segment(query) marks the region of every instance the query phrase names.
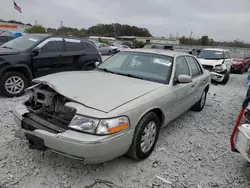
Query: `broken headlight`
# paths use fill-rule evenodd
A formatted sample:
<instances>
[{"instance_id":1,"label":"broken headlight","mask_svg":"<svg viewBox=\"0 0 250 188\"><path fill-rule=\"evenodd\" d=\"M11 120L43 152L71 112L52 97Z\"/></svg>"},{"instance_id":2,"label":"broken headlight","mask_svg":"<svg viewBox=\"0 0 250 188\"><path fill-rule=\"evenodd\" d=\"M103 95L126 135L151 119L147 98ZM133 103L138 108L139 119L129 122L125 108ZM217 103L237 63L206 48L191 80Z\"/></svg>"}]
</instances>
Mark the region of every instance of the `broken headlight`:
<instances>
[{"instance_id":1,"label":"broken headlight","mask_svg":"<svg viewBox=\"0 0 250 188\"><path fill-rule=\"evenodd\" d=\"M218 72L223 71L223 69L222 65L216 65L216 67L215 65L213 69L216 71L220 71Z\"/></svg>"},{"instance_id":2,"label":"broken headlight","mask_svg":"<svg viewBox=\"0 0 250 188\"><path fill-rule=\"evenodd\" d=\"M70 128L85 132L94 133L97 126L100 120L92 118L86 117L85 116L75 115L73 119L71 121L69 125Z\"/></svg>"},{"instance_id":3,"label":"broken headlight","mask_svg":"<svg viewBox=\"0 0 250 188\"><path fill-rule=\"evenodd\" d=\"M77 115L72 119L72 120L69 126L70 128L84 132L87 132L101 135L105 135L115 133L126 129L129 128L129 120L128 118L124 116L115 118L105 119L101 119L101 120L93 118Z\"/></svg>"}]
</instances>

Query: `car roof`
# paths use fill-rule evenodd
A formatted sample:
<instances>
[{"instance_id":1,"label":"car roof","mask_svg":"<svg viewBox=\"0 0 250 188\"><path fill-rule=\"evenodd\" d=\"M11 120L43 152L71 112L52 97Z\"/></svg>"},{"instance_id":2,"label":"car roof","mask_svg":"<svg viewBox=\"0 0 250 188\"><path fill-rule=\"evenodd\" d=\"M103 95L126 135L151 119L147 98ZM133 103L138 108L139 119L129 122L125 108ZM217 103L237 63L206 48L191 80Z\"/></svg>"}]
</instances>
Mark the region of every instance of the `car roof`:
<instances>
[{"instance_id":1,"label":"car roof","mask_svg":"<svg viewBox=\"0 0 250 188\"><path fill-rule=\"evenodd\" d=\"M146 49L140 48L142 49L127 49L122 51L130 52L134 52L149 53L163 55L164 55L168 56L173 57L177 55L188 55L187 53L183 52L178 52L170 50L153 49Z\"/></svg>"},{"instance_id":2,"label":"car roof","mask_svg":"<svg viewBox=\"0 0 250 188\"><path fill-rule=\"evenodd\" d=\"M222 52L229 51L229 50L217 48L205 48L202 50L209 50L214 51L218 51Z\"/></svg>"},{"instance_id":3,"label":"car roof","mask_svg":"<svg viewBox=\"0 0 250 188\"><path fill-rule=\"evenodd\" d=\"M38 36L46 38L52 36L52 34L28 34L23 36Z\"/></svg>"},{"instance_id":4,"label":"car roof","mask_svg":"<svg viewBox=\"0 0 250 188\"><path fill-rule=\"evenodd\" d=\"M92 42L93 41L89 40L89 38L86 38L82 37L84 38L72 36L61 35L53 34L45 33L47 34L28 34L28 36L40 36L45 38L56 37L61 37L71 39L78 39L84 41L88 41Z\"/></svg>"}]
</instances>

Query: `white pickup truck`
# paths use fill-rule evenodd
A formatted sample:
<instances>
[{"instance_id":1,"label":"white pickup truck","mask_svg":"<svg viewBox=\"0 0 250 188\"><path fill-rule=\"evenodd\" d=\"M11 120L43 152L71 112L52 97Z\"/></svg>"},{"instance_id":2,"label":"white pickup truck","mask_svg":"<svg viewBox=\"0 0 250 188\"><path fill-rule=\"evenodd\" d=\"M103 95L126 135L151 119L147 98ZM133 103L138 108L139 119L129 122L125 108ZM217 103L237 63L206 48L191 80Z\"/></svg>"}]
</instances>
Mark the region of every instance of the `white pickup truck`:
<instances>
[{"instance_id":1,"label":"white pickup truck","mask_svg":"<svg viewBox=\"0 0 250 188\"><path fill-rule=\"evenodd\" d=\"M231 58L229 50L213 48L206 48L202 49L198 56L198 59L202 65L204 69L206 69L210 71L211 73L211 78L212 80L222 84L226 84L228 81L230 77L231 65L232 67L233 62L232 58Z\"/></svg>"}]
</instances>

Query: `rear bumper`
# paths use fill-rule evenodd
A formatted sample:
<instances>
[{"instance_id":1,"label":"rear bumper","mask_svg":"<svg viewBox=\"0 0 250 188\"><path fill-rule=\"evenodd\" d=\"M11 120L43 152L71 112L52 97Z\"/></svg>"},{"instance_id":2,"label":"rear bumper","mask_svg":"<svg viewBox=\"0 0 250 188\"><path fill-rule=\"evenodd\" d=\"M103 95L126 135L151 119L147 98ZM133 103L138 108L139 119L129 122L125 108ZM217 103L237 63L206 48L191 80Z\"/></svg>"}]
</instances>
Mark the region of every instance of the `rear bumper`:
<instances>
[{"instance_id":1,"label":"rear bumper","mask_svg":"<svg viewBox=\"0 0 250 188\"><path fill-rule=\"evenodd\" d=\"M38 129L32 131L28 131L22 128L22 122L23 118L22 115L27 112L27 111L24 105L20 105L15 108L13 115L15 121L19 128L15 132L15 137L26 139L26 134L32 135L37 137L43 140L45 148L57 153L73 158L77 159L82 160L87 163L91 163L93 164L97 163L101 163L115 158L125 154L128 150L132 141L133 135L133 131L129 131L118 135L100 136L83 133L70 130L66 130L65 132L61 133L52 133L44 130Z\"/></svg>"},{"instance_id":2,"label":"rear bumper","mask_svg":"<svg viewBox=\"0 0 250 188\"><path fill-rule=\"evenodd\" d=\"M241 154L244 158L250 162L250 124L242 124L238 129L238 130L235 141L235 147Z\"/></svg>"}]
</instances>

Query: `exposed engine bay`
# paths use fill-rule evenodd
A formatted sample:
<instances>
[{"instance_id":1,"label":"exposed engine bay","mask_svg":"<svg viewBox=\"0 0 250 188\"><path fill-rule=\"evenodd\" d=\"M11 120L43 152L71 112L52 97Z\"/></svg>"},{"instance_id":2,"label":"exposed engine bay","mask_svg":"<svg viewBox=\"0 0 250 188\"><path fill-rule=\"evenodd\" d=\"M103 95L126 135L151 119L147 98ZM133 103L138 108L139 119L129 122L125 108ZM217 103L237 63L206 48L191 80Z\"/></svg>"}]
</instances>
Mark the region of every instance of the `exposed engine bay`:
<instances>
[{"instance_id":1,"label":"exposed engine bay","mask_svg":"<svg viewBox=\"0 0 250 188\"><path fill-rule=\"evenodd\" d=\"M71 102L70 100L55 91L50 87L44 84L40 84L30 89L31 94L30 98L23 104L27 107L27 109L32 115L34 118L34 115L60 127L67 128L74 116L76 112L76 109L72 107L67 106L66 103Z\"/></svg>"}]
</instances>

